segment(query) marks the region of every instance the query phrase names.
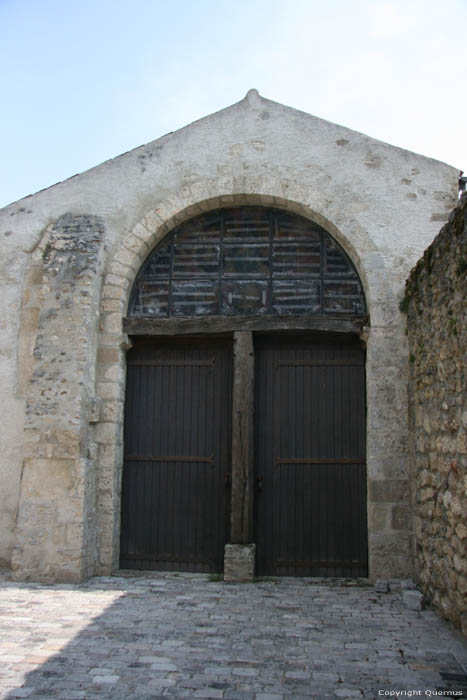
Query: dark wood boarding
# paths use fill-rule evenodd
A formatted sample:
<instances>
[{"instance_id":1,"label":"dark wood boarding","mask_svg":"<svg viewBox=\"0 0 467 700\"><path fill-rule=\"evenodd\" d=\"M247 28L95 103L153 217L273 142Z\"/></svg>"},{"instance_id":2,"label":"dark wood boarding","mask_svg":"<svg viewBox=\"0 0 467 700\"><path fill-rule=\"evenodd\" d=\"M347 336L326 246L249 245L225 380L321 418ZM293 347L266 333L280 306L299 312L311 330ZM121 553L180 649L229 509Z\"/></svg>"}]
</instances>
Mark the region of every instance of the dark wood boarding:
<instances>
[{"instance_id":1,"label":"dark wood boarding","mask_svg":"<svg viewBox=\"0 0 467 700\"><path fill-rule=\"evenodd\" d=\"M364 315L366 307L363 289L355 267L339 244L320 226L302 217L275 209L248 206L228 208L206 213L182 224L164 238L146 259L134 283L129 306L129 316L147 318L171 318L250 315L297 316L308 314L321 316L336 315Z\"/></svg>"},{"instance_id":2,"label":"dark wood boarding","mask_svg":"<svg viewBox=\"0 0 467 700\"><path fill-rule=\"evenodd\" d=\"M229 524L232 382L232 342L224 340L139 341L128 355L127 384L125 415L125 454L123 475L120 567L129 569L179 570L205 572L220 572L223 567L224 546L228 539Z\"/></svg>"},{"instance_id":3,"label":"dark wood boarding","mask_svg":"<svg viewBox=\"0 0 467 700\"><path fill-rule=\"evenodd\" d=\"M257 547L257 574L262 575L278 575L358 577L367 575L366 475L365 454L366 419L364 354L357 338L316 337L266 337L256 340L256 392L255 415L256 449L255 539Z\"/></svg>"}]
</instances>

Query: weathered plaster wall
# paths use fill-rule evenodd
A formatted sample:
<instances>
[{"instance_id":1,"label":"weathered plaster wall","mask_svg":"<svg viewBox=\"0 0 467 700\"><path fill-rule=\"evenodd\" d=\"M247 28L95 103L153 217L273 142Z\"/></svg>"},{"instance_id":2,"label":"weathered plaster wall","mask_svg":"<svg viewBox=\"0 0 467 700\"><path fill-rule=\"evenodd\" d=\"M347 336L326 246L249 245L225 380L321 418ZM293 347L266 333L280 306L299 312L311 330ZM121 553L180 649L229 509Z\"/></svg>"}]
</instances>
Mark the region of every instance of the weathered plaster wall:
<instances>
[{"instance_id":1,"label":"weathered plaster wall","mask_svg":"<svg viewBox=\"0 0 467 700\"><path fill-rule=\"evenodd\" d=\"M417 574L424 593L444 614L467 632L467 299L467 195L460 204L412 272L407 283L405 304L408 309L408 329L410 349L410 379L409 388L410 406L411 468L413 479Z\"/></svg>"},{"instance_id":2,"label":"weathered plaster wall","mask_svg":"<svg viewBox=\"0 0 467 700\"><path fill-rule=\"evenodd\" d=\"M144 258L159 239L180 221L209 209L234 204L256 203L283 207L319 222L337 239L352 258L365 286L371 321L368 337L368 443L370 562L372 576L409 575L411 558L407 458L407 348L398 303L407 274L453 206L458 172L452 167L371 139L363 135L262 98L253 90L240 103L10 206L0 212L0 237L9 263L2 277L7 303L1 311L3 323L1 377L6 421L0 463L5 513L0 545L0 557L9 562L13 546L20 478L24 463L23 481L26 485L28 452L23 456L25 402L37 394L31 355L47 326L45 314L53 298L54 284L38 253L57 220L68 212L74 217L93 216L102 228L99 263L89 283L91 306L98 305L101 280L102 284L98 348L92 331L87 342L84 360L80 354L79 317L91 319L89 308L72 307L74 329L67 344L72 372L85 372L84 382L92 395L93 361L97 361L95 393L100 416L94 434L99 457L79 469L90 492L79 503L96 503L96 516L89 516L89 529L80 535L57 556L68 575L84 576L81 562L83 546L98 572L110 571L117 561L126 339L121 328L131 285ZM63 310L49 322L53 334L67 336L70 319ZM53 552L42 557L39 547L34 559L42 576L53 576ZM28 525L22 498L18 520L23 538L31 536L42 504ZM86 410L81 410L80 445L88 439L89 423ZM14 565L20 570L26 561L20 539ZM68 398L62 397L57 415L68 411ZM77 405L87 406L87 399L80 398Z\"/></svg>"}]
</instances>

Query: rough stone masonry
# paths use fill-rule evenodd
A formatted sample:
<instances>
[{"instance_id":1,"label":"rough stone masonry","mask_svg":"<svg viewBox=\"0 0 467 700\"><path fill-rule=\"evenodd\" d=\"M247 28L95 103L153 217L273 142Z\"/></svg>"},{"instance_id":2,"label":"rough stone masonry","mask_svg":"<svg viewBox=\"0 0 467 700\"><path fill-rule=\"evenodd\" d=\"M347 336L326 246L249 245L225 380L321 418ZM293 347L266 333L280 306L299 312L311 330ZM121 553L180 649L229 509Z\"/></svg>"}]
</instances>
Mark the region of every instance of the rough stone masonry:
<instances>
[{"instance_id":1,"label":"rough stone masonry","mask_svg":"<svg viewBox=\"0 0 467 700\"><path fill-rule=\"evenodd\" d=\"M425 595L450 619L467 632L467 401L467 195L464 196L432 244L428 247L407 281L404 306L408 311L408 329L410 352L410 453L415 524L416 560L417 574Z\"/></svg>"}]
</instances>

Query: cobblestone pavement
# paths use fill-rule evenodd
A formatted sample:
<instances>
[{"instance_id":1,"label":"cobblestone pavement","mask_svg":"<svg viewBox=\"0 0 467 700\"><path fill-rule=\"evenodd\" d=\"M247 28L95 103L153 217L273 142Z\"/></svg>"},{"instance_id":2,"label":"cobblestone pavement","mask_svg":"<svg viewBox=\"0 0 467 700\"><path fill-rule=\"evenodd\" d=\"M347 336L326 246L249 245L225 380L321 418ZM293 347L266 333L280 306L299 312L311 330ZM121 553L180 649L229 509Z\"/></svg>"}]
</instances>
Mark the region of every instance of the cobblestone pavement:
<instances>
[{"instance_id":1,"label":"cobblestone pavement","mask_svg":"<svg viewBox=\"0 0 467 700\"><path fill-rule=\"evenodd\" d=\"M247 584L228 584L208 580L209 576L188 574L154 574L142 577L98 577L82 585L49 585L0 582L0 698L5 699L25 697L67 700L145 700L161 698L223 698L227 700L282 700L286 698L392 698L391 691L413 691L413 697L450 691L452 697L467 697L467 684L461 679L467 670L467 644L464 637L432 611L415 612L404 608L399 592L381 594L365 583L303 579L276 579ZM443 679L441 674L456 674L459 678Z\"/></svg>"}]
</instances>

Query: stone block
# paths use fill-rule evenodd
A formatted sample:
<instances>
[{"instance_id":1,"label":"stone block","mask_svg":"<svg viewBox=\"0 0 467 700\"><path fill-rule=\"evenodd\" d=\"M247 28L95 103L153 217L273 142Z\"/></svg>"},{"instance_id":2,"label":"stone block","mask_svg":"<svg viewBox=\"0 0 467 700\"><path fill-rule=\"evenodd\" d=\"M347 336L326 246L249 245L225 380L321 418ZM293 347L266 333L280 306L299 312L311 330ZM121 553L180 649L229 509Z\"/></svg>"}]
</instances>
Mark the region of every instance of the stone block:
<instances>
[{"instance_id":1,"label":"stone block","mask_svg":"<svg viewBox=\"0 0 467 700\"><path fill-rule=\"evenodd\" d=\"M400 450L393 450L390 456L379 456L376 461L377 468L375 470L372 476L376 479L386 479L395 480L406 479L408 472L408 462L407 455Z\"/></svg>"},{"instance_id":2,"label":"stone block","mask_svg":"<svg viewBox=\"0 0 467 700\"><path fill-rule=\"evenodd\" d=\"M416 589L416 585L414 581L411 579L402 579L400 583L401 590L412 590Z\"/></svg>"},{"instance_id":3,"label":"stone block","mask_svg":"<svg viewBox=\"0 0 467 700\"><path fill-rule=\"evenodd\" d=\"M120 313L111 312L107 312L101 316L101 326L104 333L120 333L121 331L122 322Z\"/></svg>"},{"instance_id":4,"label":"stone block","mask_svg":"<svg viewBox=\"0 0 467 700\"><path fill-rule=\"evenodd\" d=\"M37 264L33 264L27 268L25 273L24 282L25 288L41 284L42 280L42 273L43 275L42 265Z\"/></svg>"},{"instance_id":5,"label":"stone block","mask_svg":"<svg viewBox=\"0 0 467 700\"><path fill-rule=\"evenodd\" d=\"M116 264L119 263L124 267L134 267L135 265L139 267L140 263L139 259L135 261L135 254L128 249L122 247L114 257L111 268L112 272L116 272L117 270Z\"/></svg>"},{"instance_id":6,"label":"stone block","mask_svg":"<svg viewBox=\"0 0 467 700\"><path fill-rule=\"evenodd\" d=\"M121 379L122 375L122 369L120 365L113 364L107 365L101 364L98 368L98 378L107 381L113 381L117 382Z\"/></svg>"},{"instance_id":7,"label":"stone block","mask_svg":"<svg viewBox=\"0 0 467 700\"><path fill-rule=\"evenodd\" d=\"M232 582L252 581L254 576L255 556L256 544L243 545L237 544L228 544L225 546L224 563L224 580Z\"/></svg>"},{"instance_id":8,"label":"stone block","mask_svg":"<svg viewBox=\"0 0 467 700\"><path fill-rule=\"evenodd\" d=\"M160 214L160 209L156 209L147 213L142 224L149 231L154 231L158 229L164 222L164 216Z\"/></svg>"},{"instance_id":9,"label":"stone block","mask_svg":"<svg viewBox=\"0 0 467 700\"><path fill-rule=\"evenodd\" d=\"M369 542L370 564L370 577L373 579L382 579L407 578L413 575L411 534L400 531L399 532L384 534L373 534L370 532Z\"/></svg>"},{"instance_id":10,"label":"stone block","mask_svg":"<svg viewBox=\"0 0 467 700\"><path fill-rule=\"evenodd\" d=\"M370 500L373 502L395 502L408 500L409 495L409 485L407 480L370 480L369 489Z\"/></svg>"},{"instance_id":11,"label":"stone block","mask_svg":"<svg viewBox=\"0 0 467 700\"><path fill-rule=\"evenodd\" d=\"M145 241L138 236L132 233L128 237L124 242L124 247L134 256L136 255L138 258L144 260L149 252L149 249ZM149 236L148 232L146 232L146 238L150 237Z\"/></svg>"},{"instance_id":12,"label":"stone block","mask_svg":"<svg viewBox=\"0 0 467 700\"><path fill-rule=\"evenodd\" d=\"M117 441L117 437L119 434L119 428L113 423L99 423L96 427L96 443L104 445L113 445Z\"/></svg>"},{"instance_id":13,"label":"stone block","mask_svg":"<svg viewBox=\"0 0 467 700\"><path fill-rule=\"evenodd\" d=\"M370 520L370 525L372 532L383 532L386 530L388 521L388 508L391 508L384 504L379 504L370 504L369 510Z\"/></svg>"},{"instance_id":14,"label":"stone block","mask_svg":"<svg viewBox=\"0 0 467 700\"><path fill-rule=\"evenodd\" d=\"M424 597L422 593L417 590L402 590L402 597L404 604L408 609L416 611L420 611L424 609Z\"/></svg>"},{"instance_id":15,"label":"stone block","mask_svg":"<svg viewBox=\"0 0 467 700\"><path fill-rule=\"evenodd\" d=\"M125 268L128 272L127 271L128 277L112 271L110 275L109 273L106 278L106 286L108 285L116 287L122 291L127 290L130 285L130 277L132 274L130 268Z\"/></svg>"},{"instance_id":16,"label":"stone block","mask_svg":"<svg viewBox=\"0 0 467 700\"><path fill-rule=\"evenodd\" d=\"M122 401L114 400L107 400L102 402L100 415L102 422L122 422L123 418L123 410L124 405Z\"/></svg>"},{"instance_id":17,"label":"stone block","mask_svg":"<svg viewBox=\"0 0 467 700\"><path fill-rule=\"evenodd\" d=\"M389 590L389 582L386 580L382 579L378 579L375 583L375 591L381 593L387 593Z\"/></svg>"},{"instance_id":18,"label":"stone block","mask_svg":"<svg viewBox=\"0 0 467 700\"><path fill-rule=\"evenodd\" d=\"M108 381L98 381L96 390L98 395L100 399L105 400L110 400L114 399L119 400L123 400L124 392L124 388L122 384L118 382Z\"/></svg>"},{"instance_id":19,"label":"stone block","mask_svg":"<svg viewBox=\"0 0 467 700\"><path fill-rule=\"evenodd\" d=\"M101 308L103 312L108 311L121 312L123 311L122 306L121 300L118 298L110 298L106 297L101 304Z\"/></svg>"},{"instance_id":20,"label":"stone block","mask_svg":"<svg viewBox=\"0 0 467 700\"><path fill-rule=\"evenodd\" d=\"M149 231L145 228L141 222L137 224L136 224L131 233L145 243L148 238L150 235Z\"/></svg>"},{"instance_id":21,"label":"stone block","mask_svg":"<svg viewBox=\"0 0 467 700\"><path fill-rule=\"evenodd\" d=\"M392 513L391 524L393 530L410 530L411 520L411 514L409 506L403 505L396 505L392 507Z\"/></svg>"},{"instance_id":22,"label":"stone block","mask_svg":"<svg viewBox=\"0 0 467 700\"><path fill-rule=\"evenodd\" d=\"M76 489L76 484L78 464L76 459L43 459L25 458L24 463L22 485L23 494L25 499L34 502L44 500L49 503L53 500L58 499L65 499Z\"/></svg>"},{"instance_id":23,"label":"stone block","mask_svg":"<svg viewBox=\"0 0 467 700\"><path fill-rule=\"evenodd\" d=\"M102 295L102 299L116 299L122 302L126 300L127 295L125 289L123 289L119 286L115 286L115 284L109 283L106 279L106 283L103 289Z\"/></svg>"}]
</instances>

